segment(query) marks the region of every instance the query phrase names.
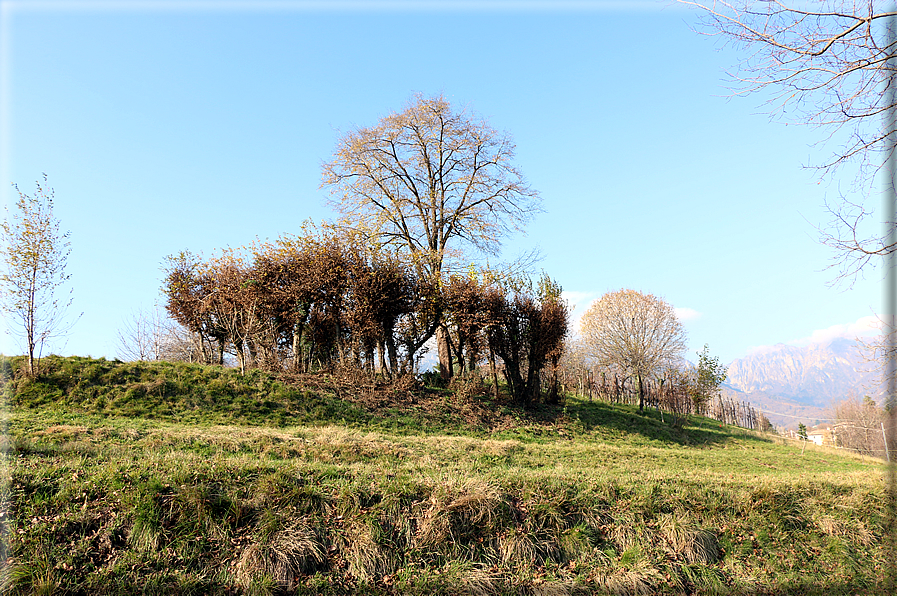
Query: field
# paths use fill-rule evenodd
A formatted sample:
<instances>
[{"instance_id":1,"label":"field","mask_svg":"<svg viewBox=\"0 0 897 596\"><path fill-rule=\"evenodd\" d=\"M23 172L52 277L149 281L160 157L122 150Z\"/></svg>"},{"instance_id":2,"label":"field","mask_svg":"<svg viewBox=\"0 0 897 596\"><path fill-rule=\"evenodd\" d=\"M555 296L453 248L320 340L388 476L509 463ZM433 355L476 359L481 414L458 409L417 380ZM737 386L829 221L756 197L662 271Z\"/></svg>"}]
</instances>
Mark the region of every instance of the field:
<instances>
[{"instance_id":1,"label":"field","mask_svg":"<svg viewBox=\"0 0 897 596\"><path fill-rule=\"evenodd\" d=\"M884 465L825 450L782 445L774 436L751 433L698 417L677 430L656 411L570 398L564 407L526 412L461 391L411 387L351 391L337 383L287 385L261 373L185 364L135 363L53 357L43 360L47 372L35 381L15 377L20 359L3 359L6 437L2 517L7 525L8 551L0 588L8 594L566 594L887 594L883 578Z\"/></svg>"}]
</instances>

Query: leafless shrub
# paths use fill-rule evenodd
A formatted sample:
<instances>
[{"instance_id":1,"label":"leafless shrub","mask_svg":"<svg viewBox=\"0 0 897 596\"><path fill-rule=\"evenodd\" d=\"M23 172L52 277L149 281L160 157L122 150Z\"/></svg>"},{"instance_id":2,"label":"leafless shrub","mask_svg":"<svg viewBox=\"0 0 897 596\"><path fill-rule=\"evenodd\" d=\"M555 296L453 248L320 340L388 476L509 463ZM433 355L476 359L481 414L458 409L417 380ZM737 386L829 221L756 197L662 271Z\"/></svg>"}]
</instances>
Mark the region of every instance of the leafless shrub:
<instances>
[{"instance_id":1,"label":"leafless shrub","mask_svg":"<svg viewBox=\"0 0 897 596\"><path fill-rule=\"evenodd\" d=\"M218 350L214 343L208 345L206 351L201 344L201 337L175 322L157 306L150 310L140 309L135 310L129 319L123 322L117 333L117 354L120 359L127 361L153 361L192 362L211 363L208 354Z\"/></svg>"},{"instance_id":2,"label":"leafless shrub","mask_svg":"<svg viewBox=\"0 0 897 596\"><path fill-rule=\"evenodd\" d=\"M452 378L449 384L449 389L453 391L456 397L461 400L466 400L472 397L486 394L486 388L482 378L478 373L474 372L461 375L457 375Z\"/></svg>"}]
</instances>

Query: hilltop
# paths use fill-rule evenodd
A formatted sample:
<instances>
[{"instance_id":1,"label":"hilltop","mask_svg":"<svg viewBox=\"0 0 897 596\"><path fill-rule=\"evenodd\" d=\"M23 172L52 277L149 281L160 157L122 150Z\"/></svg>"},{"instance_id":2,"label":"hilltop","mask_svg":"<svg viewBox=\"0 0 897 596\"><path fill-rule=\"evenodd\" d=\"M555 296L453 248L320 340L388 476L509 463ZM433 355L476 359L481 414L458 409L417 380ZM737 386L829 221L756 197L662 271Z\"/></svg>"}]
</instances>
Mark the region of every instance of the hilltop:
<instances>
[{"instance_id":1,"label":"hilltop","mask_svg":"<svg viewBox=\"0 0 897 596\"><path fill-rule=\"evenodd\" d=\"M16 358L1 361L9 432L4 451L11 478L4 491L12 557L3 576L3 593L114 594L148 593L219 594L645 594L649 593L812 594L882 593L883 465L809 447L803 452L765 436L695 417L678 430L661 420L659 412L570 398L564 406L527 411L482 398L463 388L453 391L416 384L400 387L355 379L278 379L255 370L244 377L232 369L171 363L122 363L82 358L50 358L37 381L15 378Z\"/></svg>"}]
</instances>

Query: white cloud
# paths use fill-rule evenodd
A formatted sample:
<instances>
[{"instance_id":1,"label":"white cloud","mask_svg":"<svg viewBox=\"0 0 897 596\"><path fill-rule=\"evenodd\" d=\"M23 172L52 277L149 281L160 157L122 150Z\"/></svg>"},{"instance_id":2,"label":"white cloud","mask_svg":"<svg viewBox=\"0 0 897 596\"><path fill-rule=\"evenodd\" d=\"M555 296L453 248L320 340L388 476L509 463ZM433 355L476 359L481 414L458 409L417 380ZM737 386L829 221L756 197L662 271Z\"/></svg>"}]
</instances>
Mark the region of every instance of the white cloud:
<instances>
[{"instance_id":1,"label":"white cloud","mask_svg":"<svg viewBox=\"0 0 897 596\"><path fill-rule=\"evenodd\" d=\"M752 346L746 350L745 356L754 356L777 351L787 346L804 347L812 345L825 344L837 338L843 338L851 340L859 339L867 339L881 332L881 321L879 316L869 315L858 319L851 323L833 325L827 328L815 330L808 336L798 339L773 345L766 345Z\"/></svg>"},{"instance_id":2,"label":"white cloud","mask_svg":"<svg viewBox=\"0 0 897 596\"><path fill-rule=\"evenodd\" d=\"M680 321L688 321L695 320L701 317L702 313L693 309L686 307L675 307L674 310L677 317Z\"/></svg>"},{"instance_id":3,"label":"white cloud","mask_svg":"<svg viewBox=\"0 0 897 596\"><path fill-rule=\"evenodd\" d=\"M746 356L762 355L763 354L774 352L781 348L785 346L786 344L779 343L774 345L765 345L749 347L746 351Z\"/></svg>"},{"instance_id":4,"label":"white cloud","mask_svg":"<svg viewBox=\"0 0 897 596\"><path fill-rule=\"evenodd\" d=\"M878 316L872 315L862 317L851 323L834 325L827 328L813 331L809 336L788 342L791 345L802 346L826 343L834 339L839 338L854 339L862 337L868 337L879 333L881 328L881 321Z\"/></svg>"}]
</instances>

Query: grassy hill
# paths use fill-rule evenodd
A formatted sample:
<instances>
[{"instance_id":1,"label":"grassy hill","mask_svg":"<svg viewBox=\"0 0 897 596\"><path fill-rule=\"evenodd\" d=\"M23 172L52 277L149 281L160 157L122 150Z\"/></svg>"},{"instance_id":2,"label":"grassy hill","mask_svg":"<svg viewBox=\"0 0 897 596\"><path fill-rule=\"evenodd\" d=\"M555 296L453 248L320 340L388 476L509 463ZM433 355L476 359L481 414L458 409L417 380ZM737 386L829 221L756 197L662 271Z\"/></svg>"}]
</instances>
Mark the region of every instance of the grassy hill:
<instances>
[{"instance_id":1,"label":"grassy hill","mask_svg":"<svg viewBox=\"0 0 897 596\"><path fill-rule=\"evenodd\" d=\"M2 450L6 462L1 519L6 522L9 549L0 592L12 594L597 594L882 594L884 492L882 463L811 448L804 451L700 417L678 430L661 420L658 411L570 399L565 407L523 411L460 391L378 385L359 379L297 377L288 384L261 373L171 363L123 363L51 356L37 381L15 378L19 359L0 359L8 431Z\"/></svg>"}]
</instances>

